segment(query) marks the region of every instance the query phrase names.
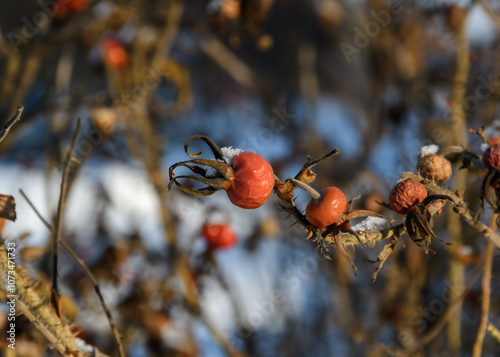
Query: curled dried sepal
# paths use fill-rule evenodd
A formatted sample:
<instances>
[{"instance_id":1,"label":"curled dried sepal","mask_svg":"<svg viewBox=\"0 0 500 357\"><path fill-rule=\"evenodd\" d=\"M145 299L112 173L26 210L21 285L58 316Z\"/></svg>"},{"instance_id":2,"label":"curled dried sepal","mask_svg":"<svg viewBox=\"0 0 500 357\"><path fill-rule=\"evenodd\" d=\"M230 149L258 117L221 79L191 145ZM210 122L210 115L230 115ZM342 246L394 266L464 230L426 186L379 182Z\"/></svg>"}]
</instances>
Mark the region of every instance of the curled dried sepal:
<instances>
[{"instance_id":1,"label":"curled dried sepal","mask_svg":"<svg viewBox=\"0 0 500 357\"><path fill-rule=\"evenodd\" d=\"M447 245L451 245L451 243L446 242L435 234L432 229L432 210L430 209L434 202L439 200L444 201L452 201L452 197L445 195L431 195L406 214L405 221L405 227L411 239L416 242L418 246L425 248L429 253L434 253L429 247L431 238L435 238ZM424 241L425 245L420 242Z\"/></svg>"},{"instance_id":2,"label":"curled dried sepal","mask_svg":"<svg viewBox=\"0 0 500 357\"><path fill-rule=\"evenodd\" d=\"M187 155L194 158L201 156L202 152L201 150L198 154L193 154L188 151L188 148L191 141L200 139L204 141L209 146L212 151L214 155L215 159L223 161L227 163L221 150L220 149L211 139L204 135L194 135L187 140L184 146L184 149Z\"/></svg>"},{"instance_id":3,"label":"curled dried sepal","mask_svg":"<svg viewBox=\"0 0 500 357\"><path fill-rule=\"evenodd\" d=\"M195 159L180 162L173 165L169 168L169 180L168 189L174 184L185 193L196 196L207 196L212 194L221 189L227 189L232 181L232 170L228 163L226 162L220 149L212 140L205 136L201 135L195 135L188 139L184 146L184 149L187 155ZM198 139L203 140L211 149L216 159L196 159L203 153L201 152L194 154L189 152L188 149L190 142ZM178 179L185 179L198 181L207 185L201 188L195 188L182 184ZM174 170L179 167L185 167L191 171L196 175L175 175Z\"/></svg>"},{"instance_id":4,"label":"curled dried sepal","mask_svg":"<svg viewBox=\"0 0 500 357\"><path fill-rule=\"evenodd\" d=\"M191 195L200 196L207 196L212 194L221 189L227 189L230 183L232 169L225 163L217 160L197 159L192 159L194 160L185 161L174 164L169 169L169 177L170 181L168 185L169 190L173 184L180 188L182 191ZM195 189L180 183L177 179L187 179L199 181L207 185L206 187ZM185 167L187 168L197 175L181 175L175 176L174 170L178 167ZM200 165L212 168L216 173L212 173L202 167L195 165Z\"/></svg>"},{"instance_id":5,"label":"curled dried sepal","mask_svg":"<svg viewBox=\"0 0 500 357\"><path fill-rule=\"evenodd\" d=\"M482 183L480 195L481 211L478 216L478 219L480 219L484 213L485 209L484 204L485 199L490 205L493 209L495 213L500 212L500 171L496 170L489 170Z\"/></svg>"}]
</instances>

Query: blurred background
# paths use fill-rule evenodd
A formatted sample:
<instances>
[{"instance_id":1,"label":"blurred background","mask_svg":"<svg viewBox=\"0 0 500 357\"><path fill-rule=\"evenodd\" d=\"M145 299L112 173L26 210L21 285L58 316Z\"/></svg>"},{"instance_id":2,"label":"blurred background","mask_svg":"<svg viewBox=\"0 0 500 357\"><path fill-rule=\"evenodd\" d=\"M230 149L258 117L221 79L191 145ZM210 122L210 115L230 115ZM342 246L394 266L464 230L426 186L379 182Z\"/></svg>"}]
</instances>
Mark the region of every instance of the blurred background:
<instances>
[{"instance_id":1,"label":"blurred background","mask_svg":"<svg viewBox=\"0 0 500 357\"><path fill-rule=\"evenodd\" d=\"M350 199L361 193L355 207L374 210L401 220L381 205L403 171L413 171L422 145L464 146L481 155L481 141L465 130L487 126L493 136L498 135L500 80L500 3L493 0L462 1L232 0L193 1L143 0L21 0L0 3L0 118L9 119L19 104L25 107L22 118L0 145L0 192L16 197L18 219L4 224L2 234L18 244L19 264L25 264L32 278L50 284L50 233L17 190L21 189L50 223L55 217L64 159L78 117L84 123L75 151L65 212L63 240L69 244L96 276L103 295L113 314L128 356L400 356L422 343L415 355L470 356L479 323L482 284L475 273L483 260L484 238L446 212L436 220L435 231L441 238L455 242L451 248L433 240L434 256L428 255L407 237L401 237L374 284L370 281L374 268L363 260L375 260L386 242L350 251L359 269L357 278L342 257L328 262L306 238L306 232L280 211L273 196L261 209L244 210L231 205L224 192L198 199L167 188L169 165L188 159L183 149L185 141L194 134L207 135L218 144L260 153L271 163L278 178L294 177L306 161L338 148L341 154L316 167L315 188L338 185ZM58 259L64 318L78 337L113 357L118 353L106 318L90 283L64 250ZM41 334L24 317L18 317L17 356L56 356ZM479 166L448 186L465 188L471 211L479 211L478 195L484 170ZM236 244L209 252L203 227L209 224L224 225L236 237ZM499 261L494 259L490 322L500 325ZM483 356L500 355L500 343L487 333L483 347ZM194 141L191 152L204 151L204 157L210 158L208 147ZM309 198L302 192L295 202L303 210ZM446 318L443 313L458 299L459 309ZM1 331L5 331L7 308L0 314ZM421 341L432 328L436 336L425 343ZM171 263L172 245L177 246L175 267ZM456 292L468 288L464 296Z\"/></svg>"}]
</instances>

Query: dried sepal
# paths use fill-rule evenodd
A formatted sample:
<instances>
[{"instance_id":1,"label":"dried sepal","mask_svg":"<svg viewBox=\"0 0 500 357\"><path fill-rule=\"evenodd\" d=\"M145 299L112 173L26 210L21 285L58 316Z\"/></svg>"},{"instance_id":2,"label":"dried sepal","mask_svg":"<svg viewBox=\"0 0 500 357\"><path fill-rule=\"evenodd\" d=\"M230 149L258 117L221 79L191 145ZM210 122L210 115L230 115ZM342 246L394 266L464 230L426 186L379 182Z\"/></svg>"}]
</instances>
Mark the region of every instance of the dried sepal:
<instances>
[{"instance_id":1,"label":"dried sepal","mask_svg":"<svg viewBox=\"0 0 500 357\"><path fill-rule=\"evenodd\" d=\"M491 145L491 143L490 139L485 130L484 126L477 130L470 128L469 127L468 131L473 134L475 134L481 137L484 143Z\"/></svg>"},{"instance_id":2,"label":"dried sepal","mask_svg":"<svg viewBox=\"0 0 500 357\"><path fill-rule=\"evenodd\" d=\"M7 220L15 221L16 219L16 212L15 208L16 206L15 201L13 196L9 195L0 194L0 218L9 219Z\"/></svg>"},{"instance_id":3,"label":"dried sepal","mask_svg":"<svg viewBox=\"0 0 500 357\"><path fill-rule=\"evenodd\" d=\"M445 241L435 234L432 229L432 211L428 209L434 202L439 200L444 201L452 201L452 198L446 195L430 195L421 203L407 213L405 219L405 227L411 239L420 246L426 249L427 252L434 253L429 247L431 238L435 238L447 245L451 245L451 243ZM420 242L425 241L425 246Z\"/></svg>"},{"instance_id":4,"label":"dried sepal","mask_svg":"<svg viewBox=\"0 0 500 357\"><path fill-rule=\"evenodd\" d=\"M174 184L185 193L196 196L207 196L212 194L221 189L227 189L230 185L233 178L233 172L228 163L224 161L223 155L220 149L212 140L205 136L201 135L195 135L188 139L184 146L184 149L187 155L196 159L179 162L169 167L169 181L168 188L170 189ZM203 140L211 149L216 159L201 159L197 158L202 154L202 151L195 154L188 152L190 142L198 139ZM179 179L198 181L208 186L200 188L194 188L181 183ZM188 169L196 175L176 175L174 171L178 167L183 167Z\"/></svg>"},{"instance_id":5,"label":"dried sepal","mask_svg":"<svg viewBox=\"0 0 500 357\"><path fill-rule=\"evenodd\" d=\"M478 215L478 219L481 218L485 211L484 201L486 200L490 205L493 209L495 213L500 212L500 171L496 170L489 170L482 183L480 194L481 210Z\"/></svg>"},{"instance_id":6,"label":"dried sepal","mask_svg":"<svg viewBox=\"0 0 500 357\"><path fill-rule=\"evenodd\" d=\"M199 153L194 154L189 152L188 149L190 142L194 140L203 140L209 146L213 153L216 160L220 160L225 161L224 155L223 155L221 150L220 149L211 139L204 135L194 135L187 140L184 146L185 153L190 157L196 158L197 157L201 156L202 152L201 150Z\"/></svg>"},{"instance_id":7,"label":"dried sepal","mask_svg":"<svg viewBox=\"0 0 500 357\"><path fill-rule=\"evenodd\" d=\"M293 201L294 195L294 191L296 187L290 182L283 182L276 178L275 180L274 191L280 201L284 201L285 202L290 203Z\"/></svg>"},{"instance_id":8,"label":"dried sepal","mask_svg":"<svg viewBox=\"0 0 500 357\"><path fill-rule=\"evenodd\" d=\"M374 271L372 275L371 282L375 282L380 271L385 262L389 257L393 251L398 241L399 236L395 234L394 235L389 243L387 243L379 253L377 257L377 260L373 261L366 259L363 261L369 264L376 264L377 262L377 266Z\"/></svg>"}]
</instances>

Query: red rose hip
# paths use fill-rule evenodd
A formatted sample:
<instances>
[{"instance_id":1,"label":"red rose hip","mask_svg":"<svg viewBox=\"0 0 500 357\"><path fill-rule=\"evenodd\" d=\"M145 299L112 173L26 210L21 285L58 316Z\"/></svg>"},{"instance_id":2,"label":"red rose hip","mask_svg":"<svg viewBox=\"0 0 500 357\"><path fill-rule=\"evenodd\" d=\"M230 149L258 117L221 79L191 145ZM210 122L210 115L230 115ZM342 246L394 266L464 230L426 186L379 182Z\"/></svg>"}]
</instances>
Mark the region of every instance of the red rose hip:
<instances>
[{"instance_id":1,"label":"red rose hip","mask_svg":"<svg viewBox=\"0 0 500 357\"><path fill-rule=\"evenodd\" d=\"M341 217L347 206L347 199L343 192L339 188L331 186L322 190L318 198L312 198L309 202L306 208L306 217L310 223L319 228L324 228L336 222Z\"/></svg>"},{"instance_id":2,"label":"red rose hip","mask_svg":"<svg viewBox=\"0 0 500 357\"><path fill-rule=\"evenodd\" d=\"M237 241L237 237L235 233L229 225L224 223L205 223L202 228L201 232L210 250L221 249L226 249L230 248L235 245Z\"/></svg>"},{"instance_id":3,"label":"red rose hip","mask_svg":"<svg viewBox=\"0 0 500 357\"><path fill-rule=\"evenodd\" d=\"M128 53L120 41L115 38L111 37L106 39L103 46L104 48L104 60L111 68L119 70L127 67L129 63L129 55Z\"/></svg>"},{"instance_id":4,"label":"red rose hip","mask_svg":"<svg viewBox=\"0 0 500 357\"><path fill-rule=\"evenodd\" d=\"M485 165L488 169L499 170L500 168L500 144L494 144L489 147L485 152L483 156L483 160Z\"/></svg>"},{"instance_id":5,"label":"red rose hip","mask_svg":"<svg viewBox=\"0 0 500 357\"><path fill-rule=\"evenodd\" d=\"M238 155L233 157L229 163L233 173L232 182L226 190L230 201L236 206L247 209L253 209L262 206L269 198L274 186L274 174L271 166L261 155L251 152L243 152Z\"/></svg>"},{"instance_id":6,"label":"red rose hip","mask_svg":"<svg viewBox=\"0 0 500 357\"><path fill-rule=\"evenodd\" d=\"M389 203L392 209L396 212L401 214L405 214L414 208L417 204L422 202L427 196L427 191L424 185L418 181L410 178L400 182L391 190L389 197Z\"/></svg>"}]
</instances>

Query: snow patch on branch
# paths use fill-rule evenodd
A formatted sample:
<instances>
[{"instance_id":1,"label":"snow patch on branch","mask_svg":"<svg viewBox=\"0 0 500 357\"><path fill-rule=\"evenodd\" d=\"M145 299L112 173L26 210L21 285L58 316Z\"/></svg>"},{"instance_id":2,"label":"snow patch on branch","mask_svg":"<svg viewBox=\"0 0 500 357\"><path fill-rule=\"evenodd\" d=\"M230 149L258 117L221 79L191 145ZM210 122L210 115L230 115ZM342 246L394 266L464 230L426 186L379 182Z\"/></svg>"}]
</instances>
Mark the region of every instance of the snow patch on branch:
<instances>
[{"instance_id":1,"label":"snow patch on branch","mask_svg":"<svg viewBox=\"0 0 500 357\"><path fill-rule=\"evenodd\" d=\"M365 232L369 231L385 229L387 225L387 220L383 218L370 216L361 222L351 227L352 230L356 232L360 231Z\"/></svg>"}]
</instances>

